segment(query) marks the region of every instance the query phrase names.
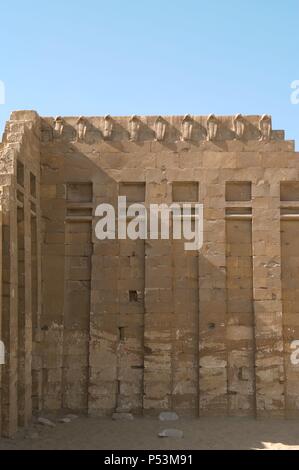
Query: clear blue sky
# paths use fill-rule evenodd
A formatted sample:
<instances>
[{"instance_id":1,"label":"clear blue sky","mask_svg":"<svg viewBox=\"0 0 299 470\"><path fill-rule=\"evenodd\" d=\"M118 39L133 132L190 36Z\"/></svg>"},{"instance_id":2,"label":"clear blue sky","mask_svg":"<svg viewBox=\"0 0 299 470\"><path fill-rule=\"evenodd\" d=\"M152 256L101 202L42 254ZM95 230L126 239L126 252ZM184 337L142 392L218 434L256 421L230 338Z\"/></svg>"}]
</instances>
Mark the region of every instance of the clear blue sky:
<instances>
[{"instance_id":1,"label":"clear blue sky","mask_svg":"<svg viewBox=\"0 0 299 470\"><path fill-rule=\"evenodd\" d=\"M183 114L233 114L237 113L252 114L268 113L273 115L273 128L286 130L288 138L299 140L299 106L290 103L291 82L299 78L299 4L298 0L104 0L53 0L49 1L31 0L15 0L1 3L0 55L0 78L6 85L6 104L0 106L0 130L13 109L35 109L42 115L80 115Z\"/></svg>"}]
</instances>

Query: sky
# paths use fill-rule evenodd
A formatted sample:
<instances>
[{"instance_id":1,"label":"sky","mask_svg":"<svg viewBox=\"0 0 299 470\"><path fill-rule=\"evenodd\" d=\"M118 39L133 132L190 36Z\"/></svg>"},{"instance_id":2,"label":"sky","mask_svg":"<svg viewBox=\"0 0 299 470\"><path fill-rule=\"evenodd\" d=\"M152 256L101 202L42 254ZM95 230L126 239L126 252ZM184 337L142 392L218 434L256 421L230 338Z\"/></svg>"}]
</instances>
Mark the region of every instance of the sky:
<instances>
[{"instance_id":1,"label":"sky","mask_svg":"<svg viewBox=\"0 0 299 470\"><path fill-rule=\"evenodd\" d=\"M42 2L38 0L15 0L11 2L1 2L0 17L0 80L5 87L5 104L0 104L0 134L11 111L21 109L34 109L44 116L71 115L160 115L186 114L203 115L213 113L217 115L252 114L272 114L274 129L285 129L287 139L297 139L299 149L299 104L291 104L291 83L299 79L299 0L293 0L94 0L54 0Z\"/></svg>"}]
</instances>

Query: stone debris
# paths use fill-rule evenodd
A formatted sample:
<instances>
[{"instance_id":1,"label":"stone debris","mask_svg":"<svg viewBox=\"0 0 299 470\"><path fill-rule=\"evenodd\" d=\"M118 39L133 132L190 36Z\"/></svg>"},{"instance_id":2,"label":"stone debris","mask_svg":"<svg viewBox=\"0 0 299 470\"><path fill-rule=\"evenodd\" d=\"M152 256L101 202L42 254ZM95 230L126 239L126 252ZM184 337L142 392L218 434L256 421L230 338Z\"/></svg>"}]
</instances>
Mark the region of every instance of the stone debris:
<instances>
[{"instance_id":1,"label":"stone debris","mask_svg":"<svg viewBox=\"0 0 299 470\"><path fill-rule=\"evenodd\" d=\"M66 415L66 418L72 421L78 419L79 417L78 415L74 414L70 414Z\"/></svg>"},{"instance_id":2,"label":"stone debris","mask_svg":"<svg viewBox=\"0 0 299 470\"><path fill-rule=\"evenodd\" d=\"M46 418L39 417L37 421L38 423L39 424L45 426L51 427L55 427L56 426L55 423L50 420Z\"/></svg>"},{"instance_id":3,"label":"stone debris","mask_svg":"<svg viewBox=\"0 0 299 470\"><path fill-rule=\"evenodd\" d=\"M176 429L166 429L161 432L159 432L158 436L162 438L178 438L180 439L184 437L183 431Z\"/></svg>"},{"instance_id":4,"label":"stone debris","mask_svg":"<svg viewBox=\"0 0 299 470\"><path fill-rule=\"evenodd\" d=\"M72 421L70 418L66 417L65 418L61 418L59 421L59 423L66 424L71 423Z\"/></svg>"},{"instance_id":5,"label":"stone debris","mask_svg":"<svg viewBox=\"0 0 299 470\"><path fill-rule=\"evenodd\" d=\"M162 421L176 421L180 418L179 417L176 412L161 412L159 416L159 420Z\"/></svg>"}]
</instances>

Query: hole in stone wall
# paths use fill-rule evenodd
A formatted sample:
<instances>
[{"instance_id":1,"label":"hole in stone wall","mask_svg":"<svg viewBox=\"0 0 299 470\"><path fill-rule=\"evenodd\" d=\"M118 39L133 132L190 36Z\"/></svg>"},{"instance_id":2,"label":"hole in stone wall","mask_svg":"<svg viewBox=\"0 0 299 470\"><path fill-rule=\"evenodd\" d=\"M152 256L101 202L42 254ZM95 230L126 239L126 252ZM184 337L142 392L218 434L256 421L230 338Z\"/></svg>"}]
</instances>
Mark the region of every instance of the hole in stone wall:
<instances>
[{"instance_id":1,"label":"hole in stone wall","mask_svg":"<svg viewBox=\"0 0 299 470\"><path fill-rule=\"evenodd\" d=\"M138 292L134 290L130 290L129 293L129 301L132 302L138 302Z\"/></svg>"},{"instance_id":2,"label":"hole in stone wall","mask_svg":"<svg viewBox=\"0 0 299 470\"><path fill-rule=\"evenodd\" d=\"M24 202L24 195L21 191L17 190L17 197L18 203L19 201L22 205Z\"/></svg>"},{"instance_id":3,"label":"hole in stone wall","mask_svg":"<svg viewBox=\"0 0 299 470\"><path fill-rule=\"evenodd\" d=\"M251 201L252 197L252 186L251 182L248 182L245 181L241 182L227 182L226 185L226 191L225 198L226 196L226 201L236 202L243 201Z\"/></svg>"},{"instance_id":4,"label":"hole in stone wall","mask_svg":"<svg viewBox=\"0 0 299 470\"><path fill-rule=\"evenodd\" d=\"M120 327L118 328L119 332L119 341L124 341L125 339L125 329L124 327Z\"/></svg>"},{"instance_id":5,"label":"hole in stone wall","mask_svg":"<svg viewBox=\"0 0 299 470\"><path fill-rule=\"evenodd\" d=\"M146 191L146 187L145 183L141 183L137 182L139 183L120 183L119 186L119 195L122 196L126 196L127 200L127 203L131 204L134 203L141 203L145 202Z\"/></svg>"},{"instance_id":6,"label":"hole in stone wall","mask_svg":"<svg viewBox=\"0 0 299 470\"><path fill-rule=\"evenodd\" d=\"M249 372L248 368L244 367L240 367L242 368L239 368L238 372L238 376L239 380L247 382L249 379Z\"/></svg>"},{"instance_id":7,"label":"hole in stone wall","mask_svg":"<svg viewBox=\"0 0 299 470\"><path fill-rule=\"evenodd\" d=\"M36 198L36 178L34 174L30 172L30 193L32 197Z\"/></svg>"},{"instance_id":8,"label":"hole in stone wall","mask_svg":"<svg viewBox=\"0 0 299 470\"><path fill-rule=\"evenodd\" d=\"M208 328L210 330L214 330L216 328L216 324L214 323L209 323Z\"/></svg>"},{"instance_id":9,"label":"hole in stone wall","mask_svg":"<svg viewBox=\"0 0 299 470\"><path fill-rule=\"evenodd\" d=\"M71 183L67 184L67 200L70 202L92 202L92 183Z\"/></svg>"},{"instance_id":10,"label":"hole in stone wall","mask_svg":"<svg viewBox=\"0 0 299 470\"><path fill-rule=\"evenodd\" d=\"M299 201L299 181L295 181L289 182L291 181L284 181L286 182L281 182L280 187L280 195L281 201Z\"/></svg>"}]
</instances>

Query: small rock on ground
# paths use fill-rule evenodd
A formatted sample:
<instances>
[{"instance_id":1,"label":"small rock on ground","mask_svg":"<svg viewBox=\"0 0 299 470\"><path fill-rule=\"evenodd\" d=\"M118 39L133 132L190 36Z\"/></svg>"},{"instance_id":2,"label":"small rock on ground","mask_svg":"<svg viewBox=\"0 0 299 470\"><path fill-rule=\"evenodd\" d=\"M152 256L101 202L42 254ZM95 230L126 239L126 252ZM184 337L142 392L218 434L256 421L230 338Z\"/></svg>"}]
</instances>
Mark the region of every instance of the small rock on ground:
<instances>
[{"instance_id":1,"label":"small rock on ground","mask_svg":"<svg viewBox=\"0 0 299 470\"><path fill-rule=\"evenodd\" d=\"M72 421L70 418L66 417L65 418L61 418L59 421L59 423L66 424L71 423Z\"/></svg>"},{"instance_id":2,"label":"small rock on ground","mask_svg":"<svg viewBox=\"0 0 299 470\"><path fill-rule=\"evenodd\" d=\"M158 434L158 436L163 438L167 437L174 438L183 438L183 431L176 429L166 429L164 430Z\"/></svg>"},{"instance_id":3,"label":"small rock on ground","mask_svg":"<svg viewBox=\"0 0 299 470\"><path fill-rule=\"evenodd\" d=\"M41 418L38 418L37 422L42 425L51 427L55 427L56 426L55 423L54 423L48 419L40 417Z\"/></svg>"},{"instance_id":4,"label":"small rock on ground","mask_svg":"<svg viewBox=\"0 0 299 470\"><path fill-rule=\"evenodd\" d=\"M179 419L177 413L173 412L161 412L159 416L159 420L162 421L175 421Z\"/></svg>"},{"instance_id":5,"label":"small rock on ground","mask_svg":"<svg viewBox=\"0 0 299 470\"><path fill-rule=\"evenodd\" d=\"M71 421L79 418L79 416L74 414L69 414L65 416L67 417L66 418L70 419Z\"/></svg>"}]
</instances>

